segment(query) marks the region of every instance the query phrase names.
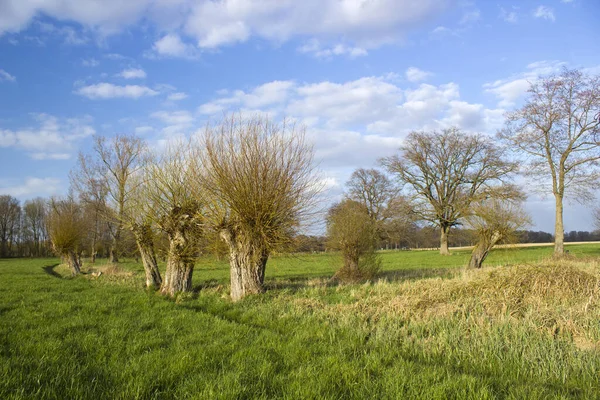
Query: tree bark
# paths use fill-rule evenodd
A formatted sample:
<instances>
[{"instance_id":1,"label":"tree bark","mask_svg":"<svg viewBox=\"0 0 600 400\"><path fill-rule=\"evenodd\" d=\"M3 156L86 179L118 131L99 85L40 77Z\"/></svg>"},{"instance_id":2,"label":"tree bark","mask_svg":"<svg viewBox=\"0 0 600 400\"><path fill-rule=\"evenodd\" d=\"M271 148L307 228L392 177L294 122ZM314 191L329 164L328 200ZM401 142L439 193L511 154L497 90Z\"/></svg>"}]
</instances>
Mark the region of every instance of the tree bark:
<instances>
[{"instance_id":1,"label":"tree bark","mask_svg":"<svg viewBox=\"0 0 600 400\"><path fill-rule=\"evenodd\" d=\"M498 232L494 232L490 237L486 237L481 239L476 245L473 250L469 263L468 268L475 269L481 268L483 263L491 250L495 245L501 238L501 236Z\"/></svg>"},{"instance_id":2,"label":"tree bark","mask_svg":"<svg viewBox=\"0 0 600 400\"><path fill-rule=\"evenodd\" d=\"M158 264L154 249L152 244L145 243L140 241L136 241L142 259L142 263L144 267L146 278L146 287L150 288L151 287L159 288L162 283L162 279L158 268Z\"/></svg>"},{"instance_id":3,"label":"tree bark","mask_svg":"<svg viewBox=\"0 0 600 400\"><path fill-rule=\"evenodd\" d=\"M118 233L115 233L115 235L113 238L112 243L110 247L109 254L109 262L112 263L117 263L119 262L118 257L118 249L120 232L117 230Z\"/></svg>"},{"instance_id":4,"label":"tree bark","mask_svg":"<svg viewBox=\"0 0 600 400\"><path fill-rule=\"evenodd\" d=\"M555 237L554 256L560 256L564 255L564 236L563 213L563 199L561 195L555 194L556 205L555 224Z\"/></svg>"},{"instance_id":5,"label":"tree bark","mask_svg":"<svg viewBox=\"0 0 600 400\"><path fill-rule=\"evenodd\" d=\"M169 255L167 263L167 268L165 274L165 278L162 284L161 290L161 294L173 297L180 292L188 292L192 291L192 277L194 265L193 261L178 257L177 255Z\"/></svg>"},{"instance_id":6,"label":"tree bark","mask_svg":"<svg viewBox=\"0 0 600 400\"><path fill-rule=\"evenodd\" d=\"M179 292L188 292L192 291L192 277L194 266L194 257L186 254L187 248L187 241L183 232L176 232L173 234L169 235L170 242L165 277L161 287L161 293L172 297Z\"/></svg>"},{"instance_id":7,"label":"tree bark","mask_svg":"<svg viewBox=\"0 0 600 400\"><path fill-rule=\"evenodd\" d=\"M64 256L73 276L77 275L81 272L80 269L80 263L77 254L73 251L71 250Z\"/></svg>"},{"instance_id":8,"label":"tree bark","mask_svg":"<svg viewBox=\"0 0 600 400\"><path fill-rule=\"evenodd\" d=\"M134 224L131 228L135 238L137 246L141 256L146 276L146 287L154 287L158 288L162 285L162 280L158 266L156 255L154 250L153 237L153 233L151 227L145 224Z\"/></svg>"},{"instance_id":9,"label":"tree bark","mask_svg":"<svg viewBox=\"0 0 600 400\"><path fill-rule=\"evenodd\" d=\"M450 228L450 227L445 225L441 225L440 228L440 254L443 255L450 255L449 249L448 246L448 235Z\"/></svg>"},{"instance_id":10,"label":"tree bark","mask_svg":"<svg viewBox=\"0 0 600 400\"><path fill-rule=\"evenodd\" d=\"M228 231L222 231L221 236L229 246L230 252L230 273L231 287L230 294L233 301L237 301L250 294L258 294L264 292L264 280L266 265L269 255L268 251L255 243L248 243L245 241L236 241L234 234Z\"/></svg>"}]
</instances>

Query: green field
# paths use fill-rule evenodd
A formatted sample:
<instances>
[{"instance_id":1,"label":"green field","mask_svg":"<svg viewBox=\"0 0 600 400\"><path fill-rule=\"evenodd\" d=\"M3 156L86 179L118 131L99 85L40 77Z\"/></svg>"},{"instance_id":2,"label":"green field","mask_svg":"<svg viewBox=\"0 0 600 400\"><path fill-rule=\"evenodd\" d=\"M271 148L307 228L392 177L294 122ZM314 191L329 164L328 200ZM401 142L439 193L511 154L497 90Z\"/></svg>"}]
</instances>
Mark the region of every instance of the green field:
<instances>
[{"instance_id":1,"label":"green field","mask_svg":"<svg viewBox=\"0 0 600 400\"><path fill-rule=\"evenodd\" d=\"M383 270L376 282L341 286L329 281L339 261L334 254L275 256L267 266L267 293L232 304L228 297L228 269L226 263L202 258L194 273L195 294L169 300L143 288L142 266L131 262L123 263L121 270L107 271L97 279L88 274L71 279L56 259L0 259L0 399L47 399L292 398L373 399L388 398L470 398L474 399L511 398L535 399L560 398L600 398L600 245L571 245L569 261L550 261L551 247L537 247L494 250L482 271L462 271L470 253L462 251L445 258L432 251L382 252Z\"/></svg>"}]
</instances>

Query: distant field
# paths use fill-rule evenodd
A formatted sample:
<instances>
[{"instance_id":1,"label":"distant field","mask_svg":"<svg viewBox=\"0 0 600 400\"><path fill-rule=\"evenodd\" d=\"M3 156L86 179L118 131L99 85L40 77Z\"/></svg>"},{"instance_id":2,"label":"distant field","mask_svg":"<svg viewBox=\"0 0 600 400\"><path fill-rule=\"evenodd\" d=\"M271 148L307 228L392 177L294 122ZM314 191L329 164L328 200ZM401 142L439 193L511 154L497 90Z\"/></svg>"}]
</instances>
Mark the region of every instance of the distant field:
<instances>
[{"instance_id":1,"label":"distant field","mask_svg":"<svg viewBox=\"0 0 600 400\"><path fill-rule=\"evenodd\" d=\"M551 247L509 248L494 250L482 271L462 272L470 251L460 250L445 258L432 251L382 251L383 269L380 280L372 283L339 286L328 281L340 261L334 253L274 257L267 266L267 293L232 304L228 298L228 264L203 258L193 274L196 294L169 300L143 289L142 266L131 261L94 279L90 275L71 278L56 259L0 259L0 399L191 399L318 398L345 399L449 398L496 399L600 398L600 244L569 245L569 261L550 261Z\"/></svg>"}]
</instances>

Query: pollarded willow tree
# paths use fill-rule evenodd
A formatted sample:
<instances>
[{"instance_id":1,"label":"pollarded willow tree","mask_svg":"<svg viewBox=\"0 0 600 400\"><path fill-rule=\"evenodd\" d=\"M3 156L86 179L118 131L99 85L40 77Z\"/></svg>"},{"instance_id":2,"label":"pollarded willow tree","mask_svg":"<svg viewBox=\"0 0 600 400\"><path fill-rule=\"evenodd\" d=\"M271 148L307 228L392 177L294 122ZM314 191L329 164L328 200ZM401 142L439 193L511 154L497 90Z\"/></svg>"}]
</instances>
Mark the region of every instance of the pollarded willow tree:
<instances>
[{"instance_id":1,"label":"pollarded willow tree","mask_svg":"<svg viewBox=\"0 0 600 400\"><path fill-rule=\"evenodd\" d=\"M378 238L377 222L363 203L349 199L345 199L330 208L327 219L327 234L329 247L340 251L342 256L342 266L336 273L335 277L344 281L353 281L372 278L378 271L381 263L376 253Z\"/></svg>"},{"instance_id":2,"label":"pollarded willow tree","mask_svg":"<svg viewBox=\"0 0 600 400\"><path fill-rule=\"evenodd\" d=\"M469 213L464 218L466 227L473 230L478 240L473 250L468 266L470 268L480 268L494 246L499 243L508 242L513 239L516 231L523 228L532 222L522 205L526 198L520 189L512 185L508 185L489 193L486 197L472 203Z\"/></svg>"},{"instance_id":3,"label":"pollarded willow tree","mask_svg":"<svg viewBox=\"0 0 600 400\"><path fill-rule=\"evenodd\" d=\"M469 135L453 127L442 131L416 131L409 134L400 149L400 154L382 159L382 163L390 173L395 174L399 181L412 190L415 214L421 219L430 222L440 228L440 254L448 256L448 235L451 228L460 224L461 218L466 215L472 202L485 197L487 192L506 181L517 168L517 164L507 160L504 150L494 144L491 139L483 135Z\"/></svg>"},{"instance_id":4,"label":"pollarded willow tree","mask_svg":"<svg viewBox=\"0 0 600 400\"><path fill-rule=\"evenodd\" d=\"M593 199L593 191L600 187L600 76L590 76L578 70L563 69L561 73L543 78L531 84L528 98L522 107L507 114L505 128L498 134L514 151L523 155L523 173L532 178L531 183L545 193L551 191L555 199L555 242L554 255L564 254L564 236L563 213L565 196L571 195L576 201L585 202Z\"/></svg>"},{"instance_id":5,"label":"pollarded willow tree","mask_svg":"<svg viewBox=\"0 0 600 400\"><path fill-rule=\"evenodd\" d=\"M247 295L262 292L267 261L272 251L290 242L296 229L313 205L318 188L318 181L313 165L313 149L305 140L304 130L291 125L273 123L264 116L248 119L232 116L217 126L207 128L199 143L197 159L200 164L198 179L208 200L206 218L228 246L230 256L231 298L235 301Z\"/></svg>"},{"instance_id":6,"label":"pollarded willow tree","mask_svg":"<svg viewBox=\"0 0 600 400\"><path fill-rule=\"evenodd\" d=\"M71 270L72 275L76 275L80 273L81 266L78 254L81 248L82 239L87 229L82 211L81 206L71 198L65 199L52 199L50 202L47 224L48 234L54 250L68 265Z\"/></svg>"},{"instance_id":7,"label":"pollarded willow tree","mask_svg":"<svg viewBox=\"0 0 600 400\"><path fill-rule=\"evenodd\" d=\"M191 147L188 142L183 141L170 143L166 149L153 160L147 163L146 168L147 177L144 185L142 201L146 201L148 206L147 215L159 229L166 233L169 243L167 254L167 267L160 291L165 295L174 296L180 292L188 292L192 290L192 276L195 262L200 253L200 245L202 230L202 199L198 196L200 192L193 185L194 181L191 176L197 176L198 172L192 169L199 164L191 162L190 151ZM140 223L150 230L146 219L142 219Z\"/></svg>"}]
</instances>

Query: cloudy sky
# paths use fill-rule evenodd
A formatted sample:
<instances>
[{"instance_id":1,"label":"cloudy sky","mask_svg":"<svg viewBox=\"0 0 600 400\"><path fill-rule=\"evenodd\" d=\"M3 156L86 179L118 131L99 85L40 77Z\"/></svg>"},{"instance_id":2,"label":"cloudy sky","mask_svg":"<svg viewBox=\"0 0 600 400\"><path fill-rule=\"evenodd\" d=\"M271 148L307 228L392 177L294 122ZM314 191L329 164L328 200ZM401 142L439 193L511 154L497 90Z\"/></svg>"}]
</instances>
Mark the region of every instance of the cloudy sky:
<instances>
[{"instance_id":1,"label":"cloudy sky","mask_svg":"<svg viewBox=\"0 0 600 400\"><path fill-rule=\"evenodd\" d=\"M600 73L599 25L600 3L596 0L417 0L0 0L0 191L23 199L67 192L69 172L79 150L88 151L93 134L136 133L155 145L171 138L190 134L229 111L267 112L274 118L288 117L301 121L314 141L323 176L332 195L339 193L353 168L375 166L378 158L393 154L409 131L457 126L468 131L494 134L503 123L503 113L520 104L531 79L567 66ZM534 218L535 229L553 230L553 201L532 195L527 206ZM593 230L587 208L569 204L565 217L565 230Z\"/></svg>"}]
</instances>

